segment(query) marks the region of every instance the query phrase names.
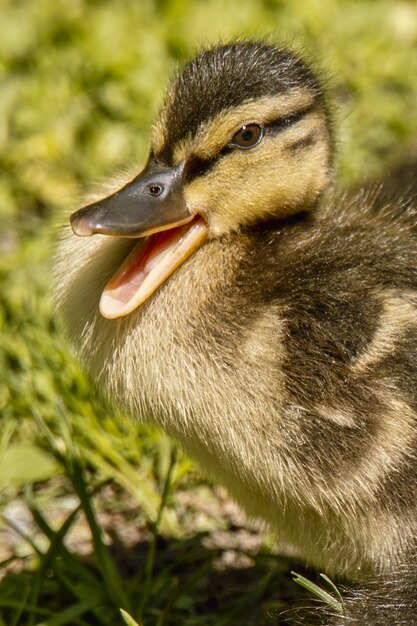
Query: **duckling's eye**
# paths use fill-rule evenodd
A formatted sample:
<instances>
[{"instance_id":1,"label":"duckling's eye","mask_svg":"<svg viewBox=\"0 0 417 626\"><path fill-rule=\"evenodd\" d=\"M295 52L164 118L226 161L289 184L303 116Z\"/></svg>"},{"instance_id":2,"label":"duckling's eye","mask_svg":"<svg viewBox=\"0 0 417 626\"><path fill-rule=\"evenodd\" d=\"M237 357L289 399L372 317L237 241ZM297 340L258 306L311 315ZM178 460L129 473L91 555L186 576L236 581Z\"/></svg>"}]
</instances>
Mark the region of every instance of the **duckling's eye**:
<instances>
[{"instance_id":1,"label":"duckling's eye","mask_svg":"<svg viewBox=\"0 0 417 626\"><path fill-rule=\"evenodd\" d=\"M232 137L231 144L240 148L251 148L255 146L262 140L263 136L263 129L261 125L255 124L251 124L245 125Z\"/></svg>"}]
</instances>

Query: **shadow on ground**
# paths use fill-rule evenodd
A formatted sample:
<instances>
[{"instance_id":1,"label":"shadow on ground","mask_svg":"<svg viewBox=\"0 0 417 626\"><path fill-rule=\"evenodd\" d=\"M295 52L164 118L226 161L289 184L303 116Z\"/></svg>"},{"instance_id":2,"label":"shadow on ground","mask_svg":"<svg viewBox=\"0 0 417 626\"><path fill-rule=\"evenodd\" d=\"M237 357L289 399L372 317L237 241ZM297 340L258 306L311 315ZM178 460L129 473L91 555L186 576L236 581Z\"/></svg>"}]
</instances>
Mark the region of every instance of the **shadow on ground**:
<instances>
[{"instance_id":1,"label":"shadow on ground","mask_svg":"<svg viewBox=\"0 0 417 626\"><path fill-rule=\"evenodd\" d=\"M295 604L311 604L311 599L291 580L291 570L306 574L303 567L292 559L278 556L262 550L253 555L235 548L206 547L208 533L199 533L186 540L159 539L156 545L148 541L141 541L127 548L115 539L110 551L123 584L123 589L130 602L129 610L141 626L275 626L288 624L282 613ZM85 626L107 625L118 626L123 624L117 605L102 580L103 573L98 570L91 555L80 556L72 554L62 545L46 568L42 565L30 571L26 569L20 573L10 573L1 581L3 601L0 614L4 624L24 626L43 624L55 626L66 624ZM149 570L149 555L155 547L153 567ZM239 532L239 528L230 528L228 532ZM309 571L306 576L315 577Z\"/></svg>"}]
</instances>

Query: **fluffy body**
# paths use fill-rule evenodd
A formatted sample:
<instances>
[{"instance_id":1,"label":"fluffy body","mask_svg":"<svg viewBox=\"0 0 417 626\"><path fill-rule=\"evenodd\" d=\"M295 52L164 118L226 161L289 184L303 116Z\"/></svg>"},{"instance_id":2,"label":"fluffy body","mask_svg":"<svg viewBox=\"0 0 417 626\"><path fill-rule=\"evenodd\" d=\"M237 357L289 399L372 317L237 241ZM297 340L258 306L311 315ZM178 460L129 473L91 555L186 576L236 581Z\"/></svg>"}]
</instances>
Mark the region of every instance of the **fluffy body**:
<instances>
[{"instance_id":1,"label":"fluffy body","mask_svg":"<svg viewBox=\"0 0 417 626\"><path fill-rule=\"evenodd\" d=\"M78 355L97 384L133 417L160 425L252 514L267 520L282 543L291 545L306 562L334 576L381 583L379 590L348 602L352 623L412 625L416 607L415 539L416 535L417 389L417 204L414 198L385 194L383 188L349 195L328 190L331 154L327 112L319 87L310 71L282 52L282 74L295 64L293 74L278 89L276 72L270 90L260 87L249 100L245 94L221 101L187 126L179 114L169 125L174 104L194 89L201 63L214 74L226 47L191 64L170 88L151 152L169 165L179 160L194 164L184 192L190 204L198 206L211 228L210 238L141 306L127 317L108 321L97 312L101 291L134 244L130 240L97 236L94 240L75 238L68 228L62 238L57 261L57 302ZM261 124L278 108L281 116L316 102L311 110L276 140L272 133L250 166L251 151L233 152L215 160L227 134L235 133L245 101L249 112L240 124L256 120L255 103L261 97ZM263 60L264 47L260 44L232 44L254 48ZM394 588L394 580L402 587L393 598L382 590ZM209 162L198 172L194 163Z\"/></svg>"}]
</instances>

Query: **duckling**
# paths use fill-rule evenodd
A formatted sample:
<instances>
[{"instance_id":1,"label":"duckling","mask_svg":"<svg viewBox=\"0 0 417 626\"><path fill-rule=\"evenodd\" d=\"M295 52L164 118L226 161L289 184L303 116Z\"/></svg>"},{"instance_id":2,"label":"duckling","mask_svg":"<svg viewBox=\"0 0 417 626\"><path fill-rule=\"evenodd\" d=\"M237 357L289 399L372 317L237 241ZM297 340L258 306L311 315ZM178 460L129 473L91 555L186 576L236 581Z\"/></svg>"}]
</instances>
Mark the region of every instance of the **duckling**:
<instances>
[{"instance_id":1,"label":"duckling","mask_svg":"<svg viewBox=\"0 0 417 626\"><path fill-rule=\"evenodd\" d=\"M203 50L172 80L153 131L149 157L142 172L116 192L75 212L61 240L57 260L56 301L78 356L98 386L135 418L160 425L252 516L266 519L283 545L290 545L308 564L332 576L350 579L371 587L347 598L347 617L325 617L326 624L392 624L403 626L417 623L416 547L417 363L417 199L385 194L383 189L341 194L332 187L333 135L326 95L315 72L294 52L262 41L240 41Z\"/></svg>"}]
</instances>

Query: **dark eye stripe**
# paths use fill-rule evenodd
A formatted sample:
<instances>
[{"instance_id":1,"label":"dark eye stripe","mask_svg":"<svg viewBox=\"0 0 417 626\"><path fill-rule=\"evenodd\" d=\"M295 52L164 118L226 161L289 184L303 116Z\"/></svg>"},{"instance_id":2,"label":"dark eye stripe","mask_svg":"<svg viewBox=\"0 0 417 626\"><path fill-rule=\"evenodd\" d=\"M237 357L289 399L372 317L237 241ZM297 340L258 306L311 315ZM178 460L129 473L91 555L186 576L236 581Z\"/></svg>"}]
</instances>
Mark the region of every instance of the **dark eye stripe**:
<instances>
[{"instance_id":1,"label":"dark eye stripe","mask_svg":"<svg viewBox=\"0 0 417 626\"><path fill-rule=\"evenodd\" d=\"M288 145L284 149L291 152L295 152L296 150L303 149L314 144L317 138L317 131L315 130L297 140L293 143Z\"/></svg>"},{"instance_id":2,"label":"dark eye stripe","mask_svg":"<svg viewBox=\"0 0 417 626\"><path fill-rule=\"evenodd\" d=\"M273 134L281 132L291 126L295 124L305 117L305 116L316 108L315 103L309 106L292 113L273 121L266 125L270 132L274 133Z\"/></svg>"},{"instance_id":3,"label":"dark eye stripe","mask_svg":"<svg viewBox=\"0 0 417 626\"><path fill-rule=\"evenodd\" d=\"M216 155L210 158L206 159L195 156L188 160L185 168L184 175L186 182L189 182L197 177L205 174L212 169L221 158L230 152L234 150L234 147L228 144L221 149Z\"/></svg>"},{"instance_id":4,"label":"dark eye stripe","mask_svg":"<svg viewBox=\"0 0 417 626\"><path fill-rule=\"evenodd\" d=\"M238 148L231 144L227 144L213 157L206 159L201 158L197 156L193 157L187 162L184 174L187 183L198 177L204 175L209 171L228 153ZM263 127L266 134L277 134L282 131L295 124L302 119L309 113L315 109L316 104L314 104L270 122Z\"/></svg>"}]
</instances>

